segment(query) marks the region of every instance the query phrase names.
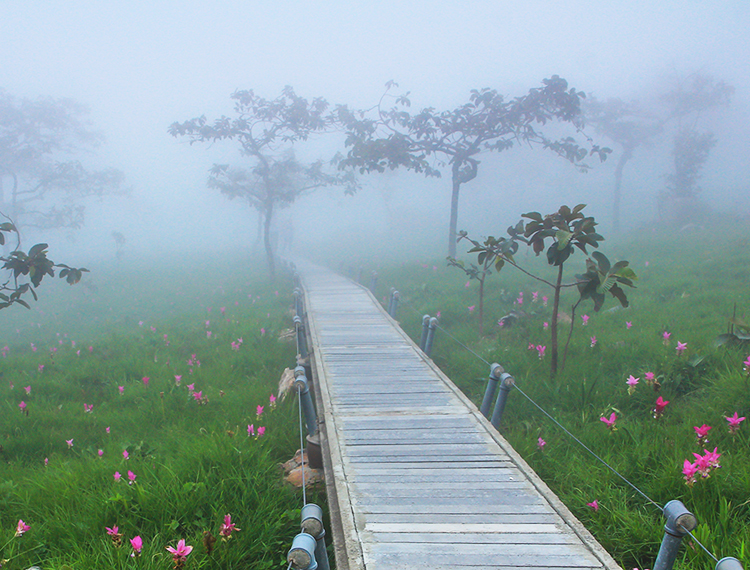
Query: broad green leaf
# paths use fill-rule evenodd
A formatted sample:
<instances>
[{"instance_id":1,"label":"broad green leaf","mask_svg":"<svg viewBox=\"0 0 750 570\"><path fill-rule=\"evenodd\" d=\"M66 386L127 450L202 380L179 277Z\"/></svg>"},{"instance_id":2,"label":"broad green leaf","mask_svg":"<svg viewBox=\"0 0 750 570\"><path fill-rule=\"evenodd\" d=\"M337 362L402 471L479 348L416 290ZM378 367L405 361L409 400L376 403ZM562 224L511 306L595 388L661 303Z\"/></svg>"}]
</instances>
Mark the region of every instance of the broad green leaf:
<instances>
[{"instance_id":1,"label":"broad green leaf","mask_svg":"<svg viewBox=\"0 0 750 570\"><path fill-rule=\"evenodd\" d=\"M562 251L563 249L567 247L570 241L573 236L573 233L563 230L558 230L555 235L555 238L557 242L557 246L558 250Z\"/></svg>"},{"instance_id":2,"label":"broad green leaf","mask_svg":"<svg viewBox=\"0 0 750 570\"><path fill-rule=\"evenodd\" d=\"M606 256L600 252L592 252L591 257L597 261L601 271L605 274L609 274L611 266L610 262Z\"/></svg>"}]
</instances>

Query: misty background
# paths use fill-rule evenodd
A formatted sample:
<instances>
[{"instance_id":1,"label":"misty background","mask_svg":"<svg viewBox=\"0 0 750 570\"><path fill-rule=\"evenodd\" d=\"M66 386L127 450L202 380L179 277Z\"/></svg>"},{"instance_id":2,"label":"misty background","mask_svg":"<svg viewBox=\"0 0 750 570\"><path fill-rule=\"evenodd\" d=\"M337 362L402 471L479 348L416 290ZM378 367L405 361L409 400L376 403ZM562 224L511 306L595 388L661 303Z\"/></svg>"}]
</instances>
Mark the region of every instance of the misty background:
<instances>
[{"instance_id":1,"label":"misty background","mask_svg":"<svg viewBox=\"0 0 750 570\"><path fill-rule=\"evenodd\" d=\"M750 56L747 33L750 28L750 6L747 2L643 1L584 2L427 1L329 2L325 3L238 1L7 1L0 1L0 87L15 98L70 98L90 108L91 128L102 132L107 141L80 160L95 168L113 167L124 171L129 194L86 199L86 225L78 230L24 231L24 247L48 240L51 258L74 265L91 265L96 258L113 259L115 230L126 236L126 258L176 252L200 256L218 248L251 249L256 242L258 215L240 200L231 201L205 184L213 163L243 161L236 141L192 145L167 133L170 124L206 114L209 121L233 112L232 92L247 88L270 100L290 84L298 95L365 109L377 104L389 79L399 83L398 92L410 92L412 111L427 107L452 110L468 100L470 90L490 87L510 97L522 95L556 73L573 87L601 100L615 97L657 108L659 95L698 72L734 86L731 106L709 110L700 117L701 128L712 131L718 140L702 172L702 200L737 216L749 214L748 183ZM293 217L294 246L313 255L341 243L350 251L417 249L444 256L450 199L450 169L439 180L404 171L362 175L359 193L346 197L341 187L321 188L278 214L282 224ZM605 163L589 160L594 169L584 174L548 151L522 148L482 156L478 177L462 188L458 226L475 234L500 234L526 210L553 211L561 204L588 203L587 214L596 216L606 237L611 222L613 175L619 148L592 128L585 133L615 151ZM667 131L650 146L638 148L623 177L622 233L648 228L657 215L656 200L671 166L671 135ZM343 148L343 139L325 136L294 146L304 160L327 159Z\"/></svg>"}]
</instances>

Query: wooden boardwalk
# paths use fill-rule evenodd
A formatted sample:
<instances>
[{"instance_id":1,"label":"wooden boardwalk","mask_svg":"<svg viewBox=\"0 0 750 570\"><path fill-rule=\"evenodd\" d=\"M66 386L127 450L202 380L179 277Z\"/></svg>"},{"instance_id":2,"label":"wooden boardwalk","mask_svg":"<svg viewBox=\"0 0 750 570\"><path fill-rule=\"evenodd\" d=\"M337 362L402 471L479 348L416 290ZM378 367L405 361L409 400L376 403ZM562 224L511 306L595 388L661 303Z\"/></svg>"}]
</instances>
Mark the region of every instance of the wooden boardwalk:
<instances>
[{"instance_id":1,"label":"wooden boardwalk","mask_svg":"<svg viewBox=\"0 0 750 570\"><path fill-rule=\"evenodd\" d=\"M326 467L326 477L338 570L453 569L616 569L620 568L456 386L422 353L363 287L319 267L302 265L298 267L304 289L309 334L312 341L312 358Z\"/></svg>"}]
</instances>

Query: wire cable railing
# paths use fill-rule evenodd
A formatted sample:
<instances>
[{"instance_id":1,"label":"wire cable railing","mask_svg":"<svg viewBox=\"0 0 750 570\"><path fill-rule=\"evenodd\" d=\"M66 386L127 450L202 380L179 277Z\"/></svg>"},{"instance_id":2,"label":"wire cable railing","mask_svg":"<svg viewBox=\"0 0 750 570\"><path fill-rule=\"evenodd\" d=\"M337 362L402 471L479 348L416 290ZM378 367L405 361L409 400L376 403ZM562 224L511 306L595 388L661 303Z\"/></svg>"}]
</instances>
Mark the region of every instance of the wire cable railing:
<instances>
[{"instance_id":1,"label":"wire cable railing","mask_svg":"<svg viewBox=\"0 0 750 570\"><path fill-rule=\"evenodd\" d=\"M664 537L653 570L670 570L673 566L682 537L688 535L716 564L715 570L742 570L742 566L736 558L730 557L719 559L692 532L697 526L697 519L680 501L672 500L663 507L655 501L597 454L519 387L515 379L504 371L501 366L490 362L438 324L437 318L422 315L423 328L441 331L449 338L491 369L489 382L485 402L491 402L487 397L491 387L494 396L495 387L500 377L495 377L496 370L505 377L507 387L504 394L502 389L495 406L495 413L492 417L492 425L498 430L507 393L512 386L532 405L576 443L659 511L667 520ZM398 291L391 289L391 297L388 307L388 313L395 319L398 302L412 311L417 316L421 315L408 299L404 299ZM432 338L429 331L423 330L420 347L429 358L432 347ZM482 413L487 417L489 412L487 404L483 402ZM374 283L371 288L374 295Z\"/></svg>"}]
</instances>

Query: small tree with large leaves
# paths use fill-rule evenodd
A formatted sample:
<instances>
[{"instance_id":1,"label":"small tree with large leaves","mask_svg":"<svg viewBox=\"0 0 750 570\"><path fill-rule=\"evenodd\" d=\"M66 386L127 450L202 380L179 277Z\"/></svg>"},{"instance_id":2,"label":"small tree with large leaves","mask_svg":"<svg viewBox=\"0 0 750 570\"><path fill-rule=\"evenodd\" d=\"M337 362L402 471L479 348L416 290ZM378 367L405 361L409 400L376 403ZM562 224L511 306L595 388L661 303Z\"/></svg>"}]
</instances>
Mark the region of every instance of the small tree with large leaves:
<instances>
[{"instance_id":1,"label":"small tree with large leaves","mask_svg":"<svg viewBox=\"0 0 750 570\"><path fill-rule=\"evenodd\" d=\"M604 255L594 251L586 261L587 272L576 276L576 282L563 283L564 264L577 248L587 254L587 247L597 248L604 237L596 232L596 220L592 217L587 217L583 215L584 203L573 208L563 205L556 212L543 216L538 212L531 212L521 215L528 221L520 220L516 226L508 228L508 237L488 237L482 242L470 238L462 231L459 239L467 239L474 245L468 252L478 254L478 261L483 264L491 262L498 273L507 263L533 278L553 288L553 312L550 330L551 377L556 376L558 369L558 324L561 293L564 288L577 287L580 296L572 308L571 326L568 342L572 333L576 308L583 300L590 299L594 301L594 311L600 311L607 293L616 298L625 308L629 305L625 292L620 285L632 287L636 276L625 260L612 265ZM550 281L534 274L519 265L514 257L518 242L525 243L539 256L545 249L548 264L557 268L555 281Z\"/></svg>"}]
</instances>

